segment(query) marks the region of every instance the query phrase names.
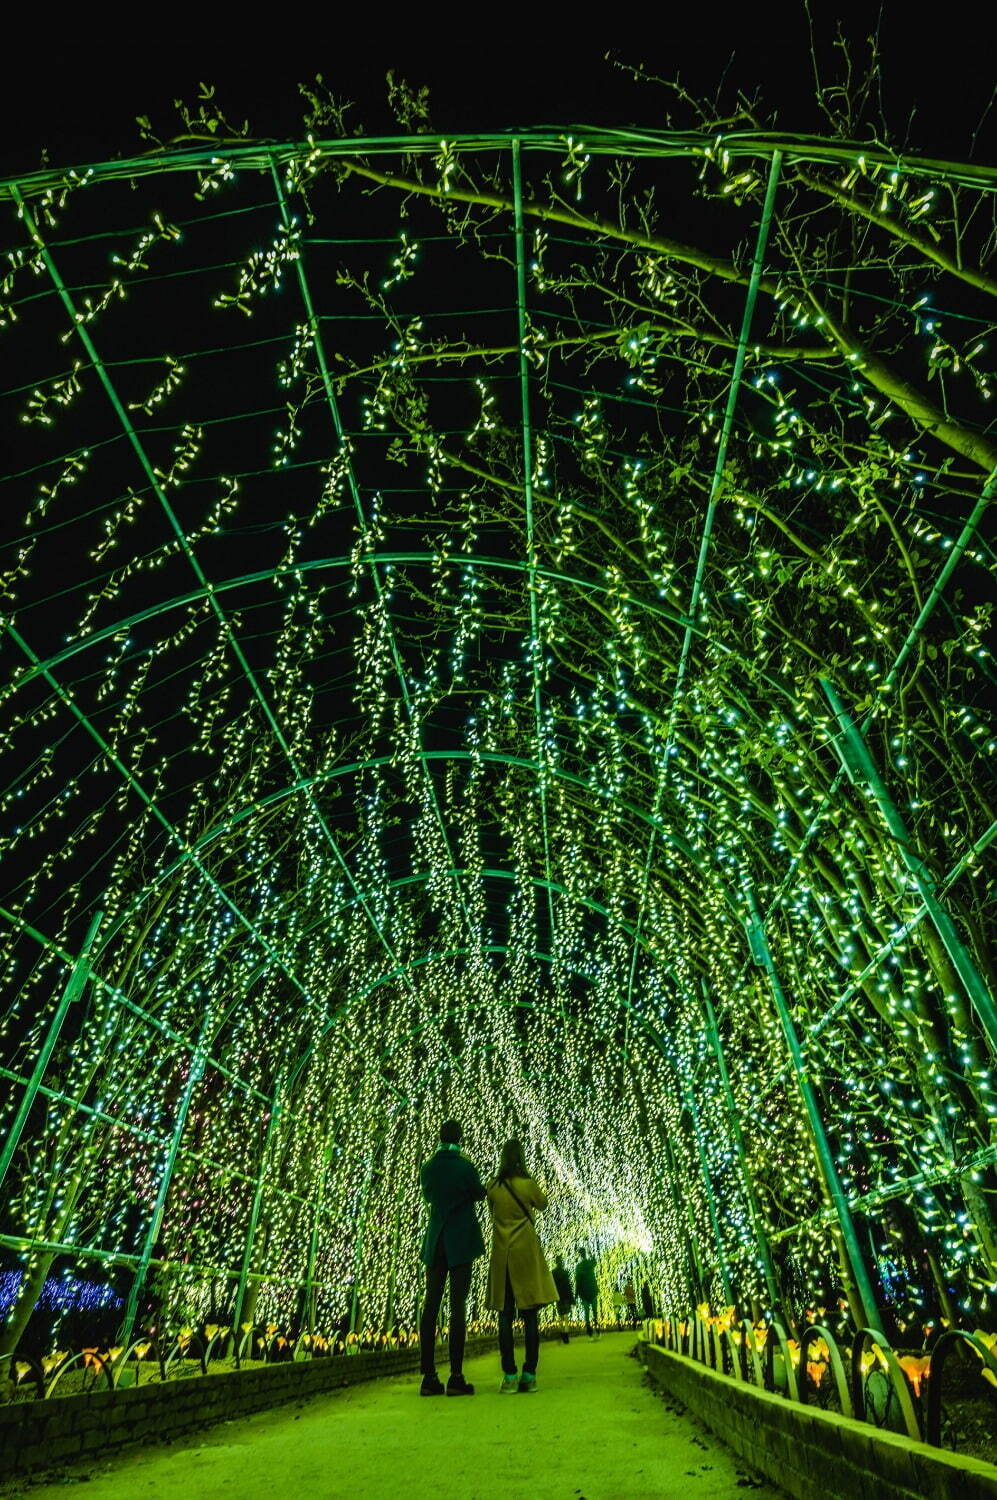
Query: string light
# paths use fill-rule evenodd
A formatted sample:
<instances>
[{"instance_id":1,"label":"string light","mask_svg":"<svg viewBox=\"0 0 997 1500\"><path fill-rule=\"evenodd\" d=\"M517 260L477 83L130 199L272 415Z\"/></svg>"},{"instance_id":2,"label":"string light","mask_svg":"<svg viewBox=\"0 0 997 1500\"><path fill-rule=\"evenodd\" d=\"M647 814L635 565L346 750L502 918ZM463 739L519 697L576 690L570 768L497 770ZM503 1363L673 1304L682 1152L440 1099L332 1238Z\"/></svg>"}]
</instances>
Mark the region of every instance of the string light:
<instances>
[{"instance_id":1,"label":"string light","mask_svg":"<svg viewBox=\"0 0 997 1500\"><path fill-rule=\"evenodd\" d=\"M105 912L84 1001L69 1009L9 1174L4 1245L22 1264L2 1282L9 1340L43 1290L48 1311L112 1306L117 1291L51 1290L55 1255L129 1274L148 1259L139 1314L315 1325L413 1323L419 1303L420 1166L445 1115L464 1120L469 1153L488 1174L511 1133L552 1193L543 1239L552 1254L596 1253L606 1298L628 1276L675 1310L697 1297L767 1306L771 1274L788 1306L834 1301L850 1280L772 994L745 938L744 884L755 890L846 1201L869 1226L870 1272L884 1304L994 1311L993 1086L987 1037L873 799L841 770L819 676L836 681L970 946L982 952L993 744L981 700L990 674L987 542L959 534L988 475L966 453L984 446L987 348L963 278L950 314L948 283L916 247L949 231L931 174L840 150L819 167L787 152L765 272L701 587L692 588L738 334L721 309L744 290L741 265L656 238L649 208L610 241L622 165L579 135L538 141L522 334L517 319L511 174L458 139L412 138L418 170L306 138L248 169L217 140L181 173L168 152L141 168L142 225L110 230L137 202L128 183L94 169L23 185L0 295L19 442L2 610L19 658L3 693L0 853L4 858L6 1127L31 1081L91 911ZM760 208L768 176L721 138L692 145L670 164L684 183L690 160L717 225ZM844 288L796 226L836 216L824 242L851 248L856 222L880 238ZM523 510L523 341L534 529ZM960 578L928 619L925 602L955 548ZM382 166L379 234L362 238L367 190ZM636 157L632 191L651 192L665 159ZM922 408L945 380L946 435ZM544 170L573 191L546 208ZM471 1317L488 1318L479 1267ZM180 521L170 530L150 475Z\"/></svg>"}]
</instances>

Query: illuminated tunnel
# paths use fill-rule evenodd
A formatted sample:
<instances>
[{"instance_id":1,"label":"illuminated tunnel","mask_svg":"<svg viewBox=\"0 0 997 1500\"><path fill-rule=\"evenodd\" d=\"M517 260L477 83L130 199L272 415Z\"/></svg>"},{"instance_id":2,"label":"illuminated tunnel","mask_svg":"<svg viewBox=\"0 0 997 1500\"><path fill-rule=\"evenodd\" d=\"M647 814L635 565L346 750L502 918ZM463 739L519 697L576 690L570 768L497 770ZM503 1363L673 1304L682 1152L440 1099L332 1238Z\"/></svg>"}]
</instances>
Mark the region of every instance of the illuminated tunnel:
<instances>
[{"instance_id":1,"label":"illuminated tunnel","mask_svg":"<svg viewBox=\"0 0 997 1500\"><path fill-rule=\"evenodd\" d=\"M147 1327L266 1325L296 1336L413 1328L421 1296L419 1165L452 1115L485 1176L511 1134L552 1195L544 1233L549 1254L594 1250L607 1300L629 1278L659 1316L709 1307L876 1328L991 1326L997 1306L993 956L992 515L997 449L988 429L995 170L929 161L826 138L612 131L356 138L319 113L300 144L214 138L1 184L0 340L5 438L0 916L3 935L2 1255L6 1354L64 1338L50 1308L90 1300L93 1328L125 1345ZM470 1315L485 1326L484 1277L476 1272Z\"/></svg>"}]
</instances>

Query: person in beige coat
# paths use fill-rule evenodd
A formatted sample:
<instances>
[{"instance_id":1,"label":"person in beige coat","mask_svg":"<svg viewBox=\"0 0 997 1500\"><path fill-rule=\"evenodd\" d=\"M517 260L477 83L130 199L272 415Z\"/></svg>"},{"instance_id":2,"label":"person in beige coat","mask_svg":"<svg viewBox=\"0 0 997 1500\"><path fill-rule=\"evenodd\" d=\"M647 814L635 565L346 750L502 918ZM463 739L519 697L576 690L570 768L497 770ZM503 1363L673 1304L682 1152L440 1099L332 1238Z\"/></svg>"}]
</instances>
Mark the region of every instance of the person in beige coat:
<instances>
[{"instance_id":1,"label":"person in beige coat","mask_svg":"<svg viewBox=\"0 0 997 1500\"><path fill-rule=\"evenodd\" d=\"M498 1172L486 1190L492 1217L492 1243L488 1290L488 1306L499 1313L499 1344L503 1373L502 1393L535 1391L539 1346L538 1309L557 1302L557 1292L534 1227L534 1214L547 1207L547 1197L527 1172L520 1143L512 1139L503 1146ZM525 1349L522 1376L517 1374L512 1327L517 1311L524 1324Z\"/></svg>"}]
</instances>

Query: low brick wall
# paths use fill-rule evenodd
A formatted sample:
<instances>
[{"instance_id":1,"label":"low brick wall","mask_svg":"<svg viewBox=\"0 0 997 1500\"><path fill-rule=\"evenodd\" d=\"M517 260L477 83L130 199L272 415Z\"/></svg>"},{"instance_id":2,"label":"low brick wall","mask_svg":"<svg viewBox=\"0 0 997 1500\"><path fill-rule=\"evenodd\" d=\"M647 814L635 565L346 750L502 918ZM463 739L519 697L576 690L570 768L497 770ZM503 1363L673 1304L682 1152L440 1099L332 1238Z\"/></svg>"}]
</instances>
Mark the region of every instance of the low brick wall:
<instances>
[{"instance_id":1,"label":"low brick wall","mask_svg":"<svg viewBox=\"0 0 997 1500\"><path fill-rule=\"evenodd\" d=\"M391 1350L251 1367L239 1371L183 1377L114 1390L96 1390L90 1394L21 1402L0 1407L0 1476L95 1457L131 1444L175 1439L202 1427L375 1378L417 1372L420 1363L418 1348L401 1351ZM468 1339L467 1358L496 1349L495 1337Z\"/></svg>"},{"instance_id":2,"label":"low brick wall","mask_svg":"<svg viewBox=\"0 0 997 1500\"><path fill-rule=\"evenodd\" d=\"M641 1343L638 1354L655 1382L713 1430L738 1456L798 1500L823 1495L841 1500L985 1500L997 1500L997 1466L925 1445L860 1422L791 1401L713 1371L692 1360L655 1345Z\"/></svg>"}]
</instances>

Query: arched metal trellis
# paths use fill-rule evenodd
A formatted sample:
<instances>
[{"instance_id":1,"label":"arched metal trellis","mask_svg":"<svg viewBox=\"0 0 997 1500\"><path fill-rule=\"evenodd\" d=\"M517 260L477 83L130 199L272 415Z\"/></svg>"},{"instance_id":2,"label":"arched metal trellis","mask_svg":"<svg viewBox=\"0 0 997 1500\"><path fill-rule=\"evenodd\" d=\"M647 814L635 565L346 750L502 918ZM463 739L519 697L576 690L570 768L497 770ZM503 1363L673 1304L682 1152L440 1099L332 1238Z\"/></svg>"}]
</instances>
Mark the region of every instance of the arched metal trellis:
<instances>
[{"instance_id":1,"label":"arched metal trellis","mask_svg":"<svg viewBox=\"0 0 997 1500\"><path fill-rule=\"evenodd\" d=\"M0 1354L42 1345L46 1286L114 1285L123 1343L153 1315L191 1322L274 1318L295 1333L400 1304L413 1281L420 1212L415 1177L440 1113L461 1113L483 1165L513 1130L551 1185L551 1249L593 1243L606 1281L634 1274L672 1311L693 1294L802 1326L883 1329L900 1348L941 1319L986 1328L997 1296L992 920L986 862L995 831L992 732L987 720L996 453L988 423L995 171L831 139L573 129L500 135L309 138L302 144L219 140L0 183L8 239L0 296L3 401L14 437L5 477L2 839L7 1147L0 1159L6 1327Z\"/></svg>"}]
</instances>

